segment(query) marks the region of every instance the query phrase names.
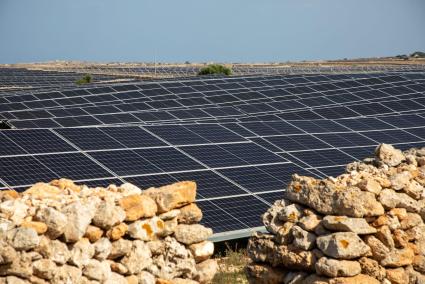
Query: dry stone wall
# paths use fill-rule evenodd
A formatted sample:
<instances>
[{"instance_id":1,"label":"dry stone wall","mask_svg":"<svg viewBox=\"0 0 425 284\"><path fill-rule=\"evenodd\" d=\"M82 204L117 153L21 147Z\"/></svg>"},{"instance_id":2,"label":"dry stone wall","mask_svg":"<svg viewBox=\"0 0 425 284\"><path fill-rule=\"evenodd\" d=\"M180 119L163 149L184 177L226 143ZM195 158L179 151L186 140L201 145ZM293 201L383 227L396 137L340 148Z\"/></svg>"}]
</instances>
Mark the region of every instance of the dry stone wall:
<instances>
[{"instance_id":1,"label":"dry stone wall","mask_svg":"<svg viewBox=\"0 0 425 284\"><path fill-rule=\"evenodd\" d=\"M197 223L202 219L202 213L195 203L196 191L196 183L187 181L158 188L151 188L143 191L134 185L127 183L120 186L111 185L107 188L92 188L76 185L71 180L61 179L46 183L38 183L21 194L11 190L0 192L0 283L54 283L161 284L185 284L207 283L212 279L217 268L216 261L210 258L214 250L214 244L207 240L212 234L212 230Z\"/></svg>"},{"instance_id":2,"label":"dry stone wall","mask_svg":"<svg viewBox=\"0 0 425 284\"><path fill-rule=\"evenodd\" d=\"M248 252L252 262L246 269L250 282L267 284L280 283L290 284L301 283L350 283L421 284L425 283L425 148L413 149L403 152L383 143L376 150L375 157L348 164L346 173L334 178L320 180L309 177L294 175L292 181L282 199L277 201L262 217L268 234L257 233L249 240Z\"/></svg>"}]
</instances>

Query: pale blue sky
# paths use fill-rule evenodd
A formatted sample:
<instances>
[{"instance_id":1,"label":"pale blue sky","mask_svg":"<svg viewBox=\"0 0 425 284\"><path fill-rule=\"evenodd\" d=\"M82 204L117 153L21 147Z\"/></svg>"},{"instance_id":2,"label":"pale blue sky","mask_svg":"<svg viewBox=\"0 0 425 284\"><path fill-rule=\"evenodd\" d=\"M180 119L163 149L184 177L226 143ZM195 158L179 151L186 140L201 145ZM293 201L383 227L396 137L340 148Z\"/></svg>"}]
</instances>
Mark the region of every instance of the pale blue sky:
<instances>
[{"instance_id":1,"label":"pale blue sky","mask_svg":"<svg viewBox=\"0 0 425 284\"><path fill-rule=\"evenodd\" d=\"M0 63L30 62L52 60L127 61L152 61L156 52L158 60L168 62L201 61L244 62L331 59L397 55L420 50L425 51L425 0L3 0L2 0L0 0Z\"/></svg>"}]
</instances>

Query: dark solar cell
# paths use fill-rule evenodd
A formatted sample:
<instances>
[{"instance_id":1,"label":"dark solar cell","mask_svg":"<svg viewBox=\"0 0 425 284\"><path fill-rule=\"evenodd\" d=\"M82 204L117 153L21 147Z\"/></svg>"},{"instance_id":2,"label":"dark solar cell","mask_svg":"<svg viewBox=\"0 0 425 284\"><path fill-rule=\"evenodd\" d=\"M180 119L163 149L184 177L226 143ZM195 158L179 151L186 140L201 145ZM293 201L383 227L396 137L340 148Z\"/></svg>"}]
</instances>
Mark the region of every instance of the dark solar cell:
<instances>
[{"instance_id":1,"label":"dark solar cell","mask_svg":"<svg viewBox=\"0 0 425 284\"><path fill-rule=\"evenodd\" d=\"M157 135L168 142L174 145L182 145L201 144L210 143L210 141L191 131L185 127L181 125L163 125L161 126L145 126L146 129Z\"/></svg>"},{"instance_id":2,"label":"dark solar cell","mask_svg":"<svg viewBox=\"0 0 425 284\"><path fill-rule=\"evenodd\" d=\"M174 172L192 170L197 170L205 168L200 164L189 157L183 153L179 151L174 148L152 148L150 149L143 149L135 150L135 153L144 159L149 161L151 164L160 169L164 172Z\"/></svg>"},{"instance_id":3,"label":"dark solar cell","mask_svg":"<svg viewBox=\"0 0 425 284\"><path fill-rule=\"evenodd\" d=\"M363 146L374 145L375 141L371 140L364 136L360 134L356 133L343 133L339 134L337 133L334 133L330 134L316 134L315 136L325 142L333 146L338 148L342 147L359 146ZM314 149L313 147L310 149Z\"/></svg>"},{"instance_id":4,"label":"dark solar cell","mask_svg":"<svg viewBox=\"0 0 425 284\"><path fill-rule=\"evenodd\" d=\"M113 177L113 175L94 162L84 155L80 153L71 153L67 154L57 154L36 156L38 157L36 158L46 166L54 171L58 176L75 180L91 179L96 178Z\"/></svg>"},{"instance_id":5,"label":"dark solar cell","mask_svg":"<svg viewBox=\"0 0 425 284\"><path fill-rule=\"evenodd\" d=\"M336 149L330 149L328 150L322 150L302 151L293 153L294 156L312 167L323 167L339 165L344 165L352 161L353 158L342 152Z\"/></svg>"},{"instance_id":6,"label":"dark solar cell","mask_svg":"<svg viewBox=\"0 0 425 284\"><path fill-rule=\"evenodd\" d=\"M317 149L321 149L330 148L331 146L320 140L311 135L295 135L291 136L276 136L264 138L274 145L275 145L281 149L281 151L293 151L302 150Z\"/></svg>"},{"instance_id":7,"label":"dark solar cell","mask_svg":"<svg viewBox=\"0 0 425 284\"><path fill-rule=\"evenodd\" d=\"M205 124L201 125L197 124L197 125L192 124L190 125L185 125L184 127L209 141L215 143L228 142L232 142L247 141L244 138L236 134L220 125L214 124Z\"/></svg>"},{"instance_id":8,"label":"dark solar cell","mask_svg":"<svg viewBox=\"0 0 425 284\"><path fill-rule=\"evenodd\" d=\"M255 166L225 169L219 170L220 173L252 192L260 192L280 190L285 188L291 179L291 175L295 173L301 174L306 171L291 163L287 163L285 164L280 164L259 166Z\"/></svg>"},{"instance_id":9,"label":"dark solar cell","mask_svg":"<svg viewBox=\"0 0 425 284\"><path fill-rule=\"evenodd\" d=\"M1 133L0 134L0 146L1 144L0 151L0 156L16 155L25 154L27 153L18 145ZM2 132L4 133L8 132L6 131Z\"/></svg>"},{"instance_id":10,"label":"dark solar cell","mask_svg":"<svg viewBox=\"0 0 425 284\"><path fill-rule=\"evenodd\" d=\"M327 178L327 176L331 176L335 177L340 175L344 173L345 171L345 166L337 166L333 167L328 167L320 168L316 169L323 173Z\"/></svg>"},{"instance_id":11,"label":"dark solar cell","mask_svg":"<svg viewBox=\"0 0 425 284\"><path fill-rule=\"evenodd\" d=\"M118 151L111 151L91 152L90 155L117 174L121 176L140 175L145 174L164 173L161 169L155 166L132 150L122 150Z\"/></svg>"},{"instance_id":12,"label":"dark solar cell","mask_svg":"<svg viewBox=\"0 0 425 284\"><path fill-rule=\"evenodd\" d=\"M39 153L45 153L64 152L77 151L74 148L59 137L50 131L45 129L38 129L36 130L19 130L3 132L3 134L22 148L27 152L32 154Z\"/></svg>"},{"instance_id":13,"label":"dark solar cell","mask_svg":"<svg viewBox=\"0 0 425 284\"><path fill-rule=\"evenodd\" d=\"M59 177L58 175L49 169L41 163L35 158L31 156L17 156L13 157L4 157L0 159L0 178L4 180L4 181L11 186L21 186L25 185L29 186L37 182L48 182Z\"/></svg>"},{"instance_id":14,"label":"dark solar cell","mask_svg":"<svg viewBox=\"0 0 425 284\"><path fill-rule=\"evenodd\" d=\"M97 128L63 128L61 129L57 129L56 131L78 147L83 150L91 150L114 149L120 149L126 147L120 143L112 137L106 134L101 130Z\"/></svg>"},{"instance_id":15,"label":"dark solar cell","mask_svg":"<svg viewBox=\"0 0 425 284\"><path fill-rule=\"evenodd\" d=\"M103 127L98 129L105 133L126 147L131 148L151 147L166 146L167 144L141 128L137 127L125 126L127 127Z\"/></svg>"}]
</instances>

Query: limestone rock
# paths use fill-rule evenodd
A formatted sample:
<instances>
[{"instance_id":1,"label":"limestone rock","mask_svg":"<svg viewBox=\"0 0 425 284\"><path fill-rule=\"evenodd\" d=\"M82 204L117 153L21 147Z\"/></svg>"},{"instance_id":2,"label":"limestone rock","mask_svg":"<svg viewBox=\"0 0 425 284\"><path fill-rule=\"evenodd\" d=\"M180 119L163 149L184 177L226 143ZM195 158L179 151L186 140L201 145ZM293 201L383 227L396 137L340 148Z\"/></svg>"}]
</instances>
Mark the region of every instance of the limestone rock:
<instances>
[{"instance_id":1,"label":"limestone rock","mask_svg":"<svg viewBox=\"0 0 425 284\"><path fill-rule=\"evenodd\" d=\"M393 284L404 284L409 283L409 277L405 270L402 268L398 268L394 269L387 269L386 274L387 279Z\"/></svg>"},{"instance_id":2,"label":"limestone rock","mask_svg":"<svg viewBox=\"0 0 425 284\"><path fill-rule=\"evenodd\" d=\"M314 234L304 230L301 227L297 226L293 226L291 231L294 239L293 244L296 247L303 250L308 250L312 249L315 245L316 240L316 236Z\"/></svg>"},{"instance_id":3,"label":"limestone rock","mask_svg":"<svg viewBox=\"0 0 425 284\"><path fill-rule=\"evenodd\" d=\"M376 148L375 152L377 159L387 165L392 167L397 166L405 159L405 157L401 151L397 149L395 149L392 145L386 144L381 144Z\"/></svg>"},{"instance_id":4,"label":"limestone rock","mask_svg":"<svg viewBox=\"0 0 425 284\"><path fill-rule=\"evenodd\" d=\"M214 243L213 243L209 241L204 241L202 242L193 244L189 246L189 249L194 257L196 262L201 262L209 258L214 252Z\"/></svg>"},{"instance_id":5,"label":"limestone rock","mask_svg":"<svg viewBox=\"0 0 425 284\"><path fill-rule=\"evenodd\" d=\"M82 276L82 272L79 268L72 266L68 265L59 266L51 282L53 284L74 283L81 283Z\"/></svg>"},{"instance_id":6,"label":"limestone rock","mask_svg":"<svg viewBox=\"0 0 425 284\"><path fill-rule=\"evenodd\" d=\"M344 216L327 216L323 218L322 224L325 228L332 231L347 232L352 232L358 234L371 234L376 233L376 229L372 227L367 223L365 219L361 218L351 218Z\"/></svg>"},{"instance_id":7,"label":"limestone rock","mask_svg":"<svg viewBox=\"0 0 425 284\"><path fill-rule=\"evenodd\" d=\"M44 234L47 230L47 226L46 224L42 222L30 221L24 221L21 223L21 227L25 228L29 228L34 229L40 236L40 234Z\"/></svg>"},{"instance_id":8,"label":"limestone rock","mask_svg":"<svg viewBox=\"0 0 425 284\"><path fill-rule=\"evenodd\" d=\"M126 214L124 210L120 207L119 206L115 206L112 202L102 202L97 209L97 210L93 218L93 224L103 229L107 230L114 226L119 224L124 221L125 217L126 219Z\"/></svg>"},{"instance_id":9,"label":"limestone rock","mask_svg":"<svg viewBox=\"0 0 425 284\"><path fill-rule=\"evenodd\" d=\"M297 225L301 227L303 229L307 231L314 232L321 222L321 218L317 215L316 214L312 214L303 217L298 221Z\"/></svg>"},{"instance_id":10,"label":"limestone rock","mask_svg":"<svg viewBox=\"0 0 425 284\"><path fill-rule=\"evenodd\" d=\"M142 271L142 272L136 275L137 279L139 284L155 284L155 277L150 273L146 271Z\"/></svg>"},{"instance_id":11,"label":"limestone rock","mask_svg":"<svg viewBox=\"0 0 425 284\"><path fill-rule=\"evenodd\" d=\"M106 259L107 259L110 254L112 249L112 245L110 241L106 238L101 238L101 239L94 243L94 257L98 260L102 261Z\"/></svg>"},{"instance_id":12,"label":"limestone rock","mask_svg":"<svg viewBox=\"0 0 425 284\"><path fill-rule=\"evenodd\" d=\"M110 266L106 261L102 262L99 261L94 259L91 259L84 267L83 272L82 272L87 278L98 281L103 282L109 279L111 275L111 271Z\"/></svg>"},{"instance_id":13,"label":"limestone rock","mask_svg":"<svg viewBox=\"0 0 425 284\"><path fill-rule=\"evenodd\" d=\"M141 218L146 217L154 217L157 211L157 206L154 200L148 196L144 195L134 194L125 197L120 200L119 204L125 211L126 216L125 221L135 221Z\"/></svg>"},{"instance_id":14,"label":"limestone rock","mask_svg":"<svg viewBox=\"0 0 425 284\"><path fill-rule=\"evenodd\" d=\"M58 240L51 240L45 237L42 237L40 243L39 247L37 249L38 252L45 258L49 259L53 261L57 264L62 265L66 263L69 259L71 255L66 245Z\"/></svg>"},{"instance_id":15,"label":"limestone rock","mask_svg":"<svg viewBox=\"0 0 425 284\"><path fill-rule=\"evenodd\" d=\"M399 208L405 208L407 211L412 212L420 212L420 208L418 202L406 194L404 193L397 193L394 191L390 189L384 189L380 194L379 196L379 200L386 209Z\"/></svg>"},{"instance_id":16,"label":"limestone rock","mask_svg":"<svg viewBox=\"0 0 425 284\"><path fill-rule=\"evenodd\" d=\"M128 283L125 277L119 274L112 272L111 271L109 278L103 283L106 284L128 284Z\"/></svg>"},{"instance_id":17,"label":"limestone rock","mask_svg":"<svg viewBox=\"0 0 425 284\"><path fill-rule=\"evenodd\" d=\"M201 221L203 216L201 209L194 203L185 206L181 208L180 209L180 213L178 217L178 222L182 224L192 224L197 223Z\"/></svg>"},{"instance_id":18,"label":"limestone rock","mask_svg":"<svg viewBox=\"0 0 425 284\"><path fill-rule=\"evenodd\" d=\"M12 231L8 232L7 238L12 247L17 250L21 250L26 251L34 248L38 246L40 242L40 239L37 233L34 229L30 228L18 227L20 228L13 229Z\"/></svg>"},{"instance_id":19,"label":"limestone rock","mask_svg":"<svg viewBox=\"0 0 425 284\"><path fill-rule=\"evenodd\" d=\"M61 212L66 216L67 220L66 225L64 229L64 238L66 242L76 242L82 238L87 230L87 228L91 222L92 218L92 213L89 207L85 206L78 202L74 202L67 206Z\"/></svg>"},{"instance_id":20,"label":"limestone rock","mask_svg":"<svg viewBox=\"0 0 425 284\"><path fill-rule=\"evenodd\" d=\"M390 249L382 243L379 239L374 236L370 235L365 237L365 241L366 243L370 248L374 259L379 261L386 257L387 255L390 251Z\"/></svg>"},{"instance_id":21,"label":"limestone rock","mask_svg":"<svg viewBox=\"0 0 425 284\"><path fill-rule=\"evenodd\" d=\"M33 270L34 275L43 279L47 280L51 280L54 276L54 274L57 268L56 264L52 260L46 259L42 259L34 262L33 263Z\"/></svg>"},{"instance_id":22,"label":"limestone rock","mask_svg":"<svg viewBox=\"0 0 425 284\"><path fill-rule=\"evenodd\" d=\"M11 200L7 200L3 202L0 203L0 212L6 215L7 218L17 225L20 225L26 216L28 212L28 206L20 200L16 199L17 200L13 199Z\"/></svg>"},{"instance_id":23,"label":"limestone rock","mask_svg":"<svg viewBox=\"0 0 425 284\"><path fill-rule=\"evenodd\" d=\"M381 266L380 267L379 263L375 260L369 258L364 257L360 258L359 263L361 267L361 273L372 277L377 279L381 281L385 278L386 274L386 273L385 269Z\"/></svg>"},{"instance_id":24,"label":"limestone rock","mask_svg":"<svg viewBox=\"0 0 425 284\"><path fill-rule=\"evenodd\" d=\"M42 199L61 199L60 195L62 192L62 190L55 186L50 185L46 183L44 183L40 182L35 184L25 191L24 190L23 195L31 196L31 198L44 200Z\"/></svg>"},{"instance_id":25,"label":"limestone rock","mask_svg":"<svg viewBox=\"0 0 425 284\"><path fill-rule=\"evenodd\" d=\"M365 179L363 180L357 184L357 188L358 186L361 190L371 192L377 195L381 192L382 188L381 184L375 180L373 179Z\"/></svg>"},{"instance_id":26,"label":"limestone rock","mask_svg":"<svg viewBox=\"0 0 425 284\"><path fill-rule=\"evenodd\" d=\"M297 222L299 218L301 218L303 214L302 211L303 210L300 205L295 204L291 204L284 207L278 214L278 218L283 221L286 222L293 222L293 223Z\"/></svg>"},{"instance_id":27,"label":"limestone rock","mask_svg":"<svg viewBox=\"0 0 425 284\"><path fill-rule=\"evenodd\" d=\"M339 190L330 184L318 183L315 179L304 177L300 177L294 174L293 180L288 188L288 190L284 192L284 197L292 201L306 205L320 213L328 215L345 215L350 217L378 216L384 214L384 209L381 204L377 201L373 193L362 191L356 187L349 187L343 190Z\"/></svg>"},{"instance_id":28,"label":"limestone rock","mask_svg":"<svg viewBox=\"0 0 425 284\"><path fill-rule=\"evenodd\" d=\"M18 256L18 254L14 248L5 242L4 241L0 241L0 265L3 265L12 263Z\"/></svg>"},{"instance_id":29,"label":"limestone rock","mask_svg":"<svg viewBox=\"0 0 425 284\"><path fill-rule=\"evenodd\" d=\"M90 259L94 257L95 251L94 246L90 243L88 239L84 238L81 239L81 240L73 244L70 253L70 257L69 262L74 265L80 268L89 263Z\"/></svg>"},{"instance_id":30,"label":"limestone rock","mask_svg":"<svg viewBox=\"0 0 425 284\"><path fill-rule=\"evenodd\" d=\"M128 233L130 237L141 240L146 241L154 240L155 238L163 232L165 225L164 226L164 221L157 217L153 217L153 218L143 220L139 220L130 224L128 227Z\"/></svg>"},{"instance_id":31,"label":"limestone rock","mask_svg":"<svg viewBox=\"0 0 425 284\"><path fill-rule=\"evenodd\" d=\"M386 255L381 261L381 265L385 267L398 267L405 266L413 263L414 253L412 249L408 248L405 248L403 249L396 250L396 249L392 250L388 253Z\"/></svg>"},{"instance_id":32,"label":"limestone rock","mask_svg":"<svg viewBox=\"0 0 425 284\"><path fill-rule=\"evenodd\" d=\"M166 212L176 208L179 208L187 204L194 203L196 196L196 183L191 181L185 181L179 182L158 188L152 188L144 191L143 194L147 195L154 199L157 204L159 213Z\"/></svg>"},{"instance_id":33,"label":"limestone rock","mask_svg":"<svg viewBox=\"0 0 425 284\"><path fill-rule=\"evenodd\" d=\"M196 265L197 274L196 275L195 280L202 284L205 283L210 283L218 269L218 265L216 261L217 260L211 259L204 261Z\"/></svg>"},{"instance_id":34,"label":"limestone rock","mask_svg":"<svg viewBox=\"0 0 425 284\"><path fill-rule=\"evenodd\" d=\"M136 194L141 194L142 192L142 190L138 187L130 183L123 183L119 188L120 192L125 196Z\"/></svg>"},{"instance_id":35,"label":"limestone rock","mask_svg":"<svg viewBox=\"0 0 425 284\"><path fill-rule=\"evenodd\" d=\"M103 230L95 226L89 225L87 228L86 232L84 235L85 238L87 238L93 243L99 240L103 235Z\"/></svg>"},{"instance_id":36,"label":"limestone rock","mask_svg":"<svg viewBox=\"0 0 425 284\"><path fill-rule=\"evenodd\" d=\"M109 230L107 231L106 236L112 241L118 240L124 236L128 230L128 227L126 223L122 223L113 227Z\"/></svg>"},{"instance_id":37,"label":"limestone rock","mask_svg":"<svg viewBox=\"0 0 425 284\"><path fill-rule=\"evenodd\" d=\"M132 242L128 240L122 239L120 239L112 243L111 251L108 257L110 259L115 259L129 254L132 246Z\"/></svg>"},{"instance_id":38,"label":"limestone rock","mask_svg":"<svg viewBox=\"0 0 425 284\"><path fill-rule=\"evenodd\" d=\"M286 204L285 200L276 200L273 205L263 214L262 219L264 225L269 232L273 234L277 233L277 232L284 223L283 221L278 218L278 215L283 209L287 204Z\"/></svg>"},{"instance_id":39,"label":"limestone rock","mask_svg":"<svg viewBox=\"0 0 425 284\"><path fill-rule=\"evenodd\" d=\"M403 189L408 186L412 177L409 171L402 171L404 172L397 173L393 175L390 177L391 187L392 189L397 191Z\"/></svg>"},{"instance_id":40,"label":"limestone rock","mask_svg":"<svg viewBox=\"0 0 425 284\"><path fill-rule=\"evenodd\" d=\"M213 232L210 228L207 228L202 225L198 224L187 225L185 224L180 224L176 227L175 232L175 238L180 242L189 245L194 243L198 243L205 240L211 236Z\"/></svg>"},{"instance_id":41,"label":"limestone rock","mask_svg":"<svg viewBox=\"0 0 425 284\"><path fill-rule=\"evenodd\" d=\"M249 264L246 268L246 272L251 283L262 284L277 284L284 283L284 280L286 273L284 270L278 268L274 268L268 265L262 264Z\"/></svg>"},{"instance_id":42,"label":"limestone rock","mask_svg":"<svg viewBox=\"0 0 425 284\"><path fill-rule=\"evenodd\" d=\"M342 233L340 232L338 233L334 233L329 235L321 236L317 238L317 245L322 252L327 255L334 258L341 259L352 259L360 257L365 255L369 253L371 249L354 233L350 232L346 232Z\"/></svg>"},{"instance_id":43,"label":"limestone rock","mask_svg":"<svg viewBox=\"0 0 425 284\"><path fill-rule=\"evenodd\" d=\"M151 257L151 253L149 247L142 241L134 241L131 249L128 255L124 256L121 262L128 270L129 274L137 274L139 273L150 265L152 261Z\"/></svg>"},{"instance_id":44,"label":"limestone rock","mask_svg":"<svg viewBox=\"0 0 425 284\"><path fill-rule=\"evenodd\" d=\"M316 262L315 266L317 274L335 278L336 277L348 277L357 275L361 273L361 267L358 261L339 260L322 257Z\"/></svg>"},{"instance_id":45,"label":"limestone rock","mask_svg":"<svg viewBox=\"0 0 425 284\"><path fill-rule=\"evenodd\" d=\"M37 213L35 217L35 219L44 223L47 225L47 234L51 239L55 239L62 235L65 230L65 228L67 225L67 218L65 215L51 207L47 207L45 208L41 208Z\"/></svg>"}]
</instances>

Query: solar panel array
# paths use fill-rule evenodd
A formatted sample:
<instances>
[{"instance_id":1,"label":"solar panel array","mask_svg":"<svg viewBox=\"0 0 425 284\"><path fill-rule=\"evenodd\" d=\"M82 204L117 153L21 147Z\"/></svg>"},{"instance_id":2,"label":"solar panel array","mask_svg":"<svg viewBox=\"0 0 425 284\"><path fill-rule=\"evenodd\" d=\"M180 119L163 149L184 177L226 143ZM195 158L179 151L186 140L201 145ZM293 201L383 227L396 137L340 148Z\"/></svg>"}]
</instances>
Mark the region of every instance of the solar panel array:
<instances>
[{"instance_id":1,"label":"solar panel array","mask_svg":"<svg viewBox=\"0 0 425 284\"><path fill-rule=\"evenodd\" d=\"M21 190L38 181L48 181L61 177L66 177L91 186L104 186L111 183L131 182L143 188L167 184L180 180L196 180L198 184L198 203L204 212L204 224L213 228L218 235L261 227L260 216L274 200L280 198L293 173L318 177L341 174L346 163L368 157L378 143L390 143L402 149L425 146L425 72L352 74L247 76L226 78L197 78L181 80L116 84L100 87L61 89L47 92L3 93L0 97L0 118L8 120L16 129L0 130L0 187Z\"/></svg>"}]
</instances>

